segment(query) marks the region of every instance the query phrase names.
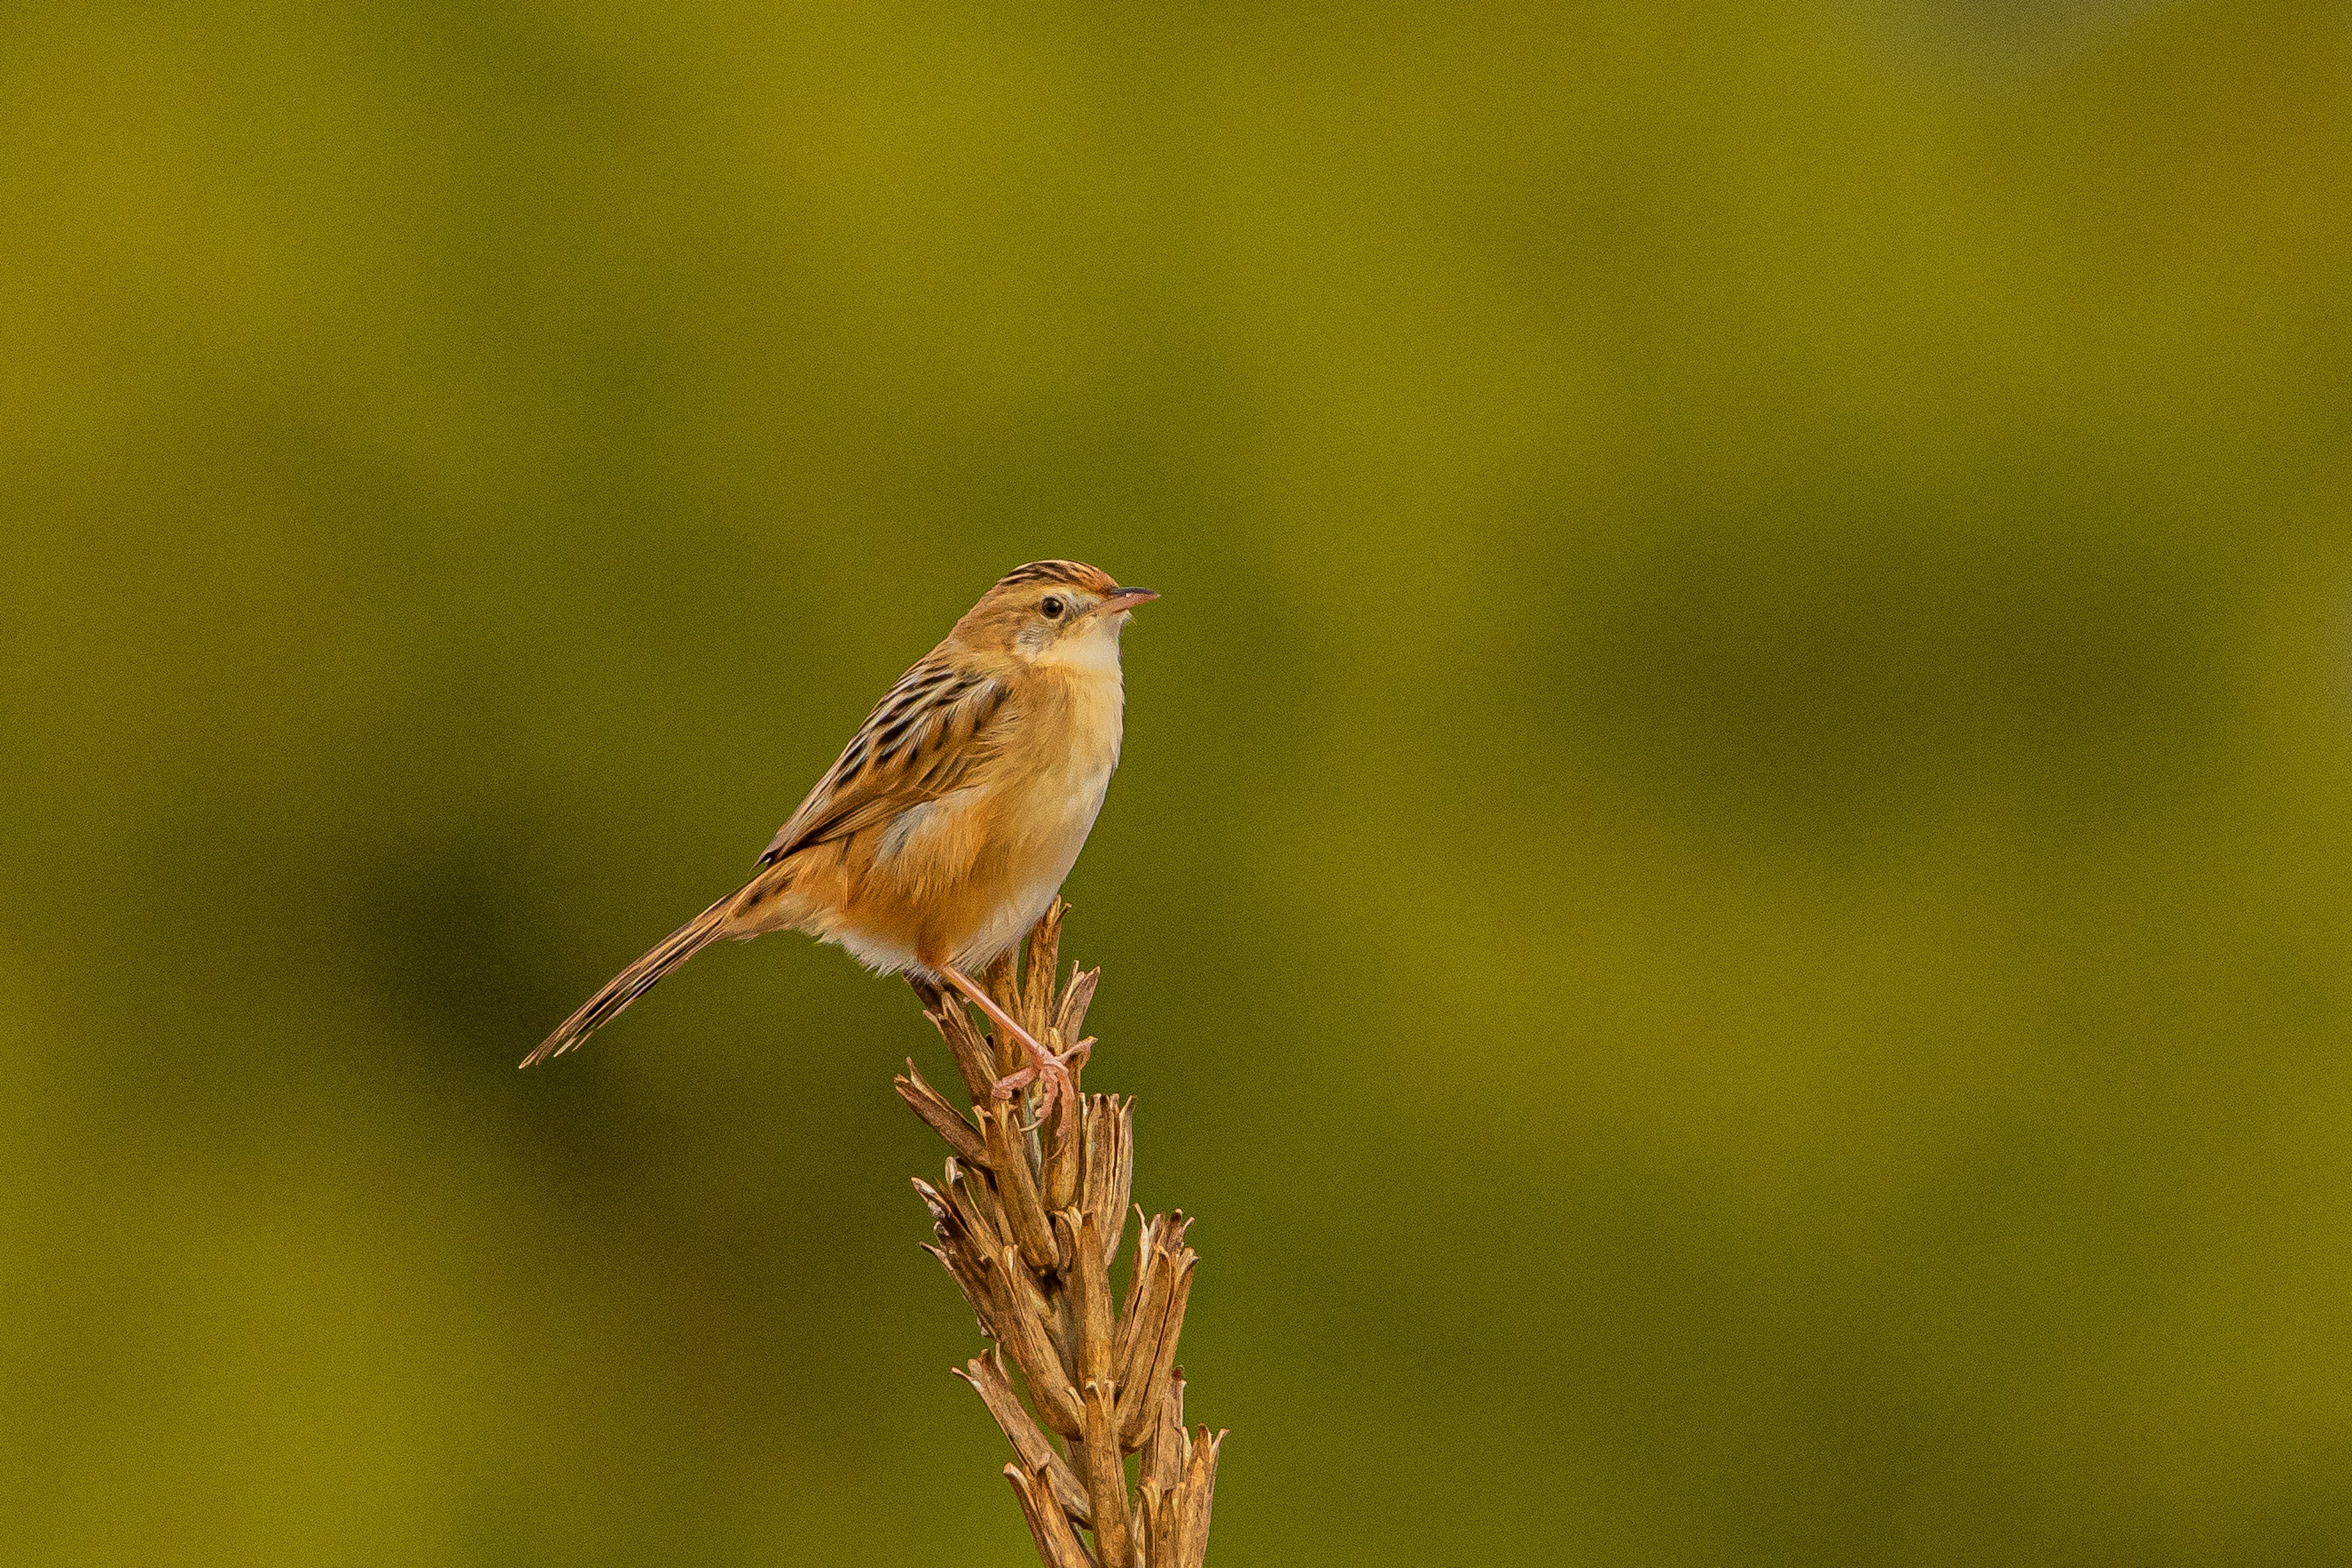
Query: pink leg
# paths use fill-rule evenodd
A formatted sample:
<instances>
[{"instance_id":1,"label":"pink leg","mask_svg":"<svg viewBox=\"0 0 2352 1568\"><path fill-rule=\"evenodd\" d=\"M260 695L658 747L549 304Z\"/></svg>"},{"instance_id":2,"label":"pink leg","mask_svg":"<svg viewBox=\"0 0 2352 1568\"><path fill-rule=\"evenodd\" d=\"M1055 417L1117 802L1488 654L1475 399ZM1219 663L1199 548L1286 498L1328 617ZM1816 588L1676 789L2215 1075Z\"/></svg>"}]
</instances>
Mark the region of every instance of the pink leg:
<instances>
[{"instance_id":1,"label":"pink leg","mask_svg":"<svg viewBox=\"0 0 2352 1568\"><path fill-rule=\"evenodd\" d=\"M1034 1079L1040 1089L1039 1117L1051 1121L1058 1102L1076 1106L1075 1086L1068 1064L1084 1062L1093 1042L1086 1040L1060 1057L1048 1050L1000 1007L985 990L951 966L942 965L939 973L948 983L980 1007L995 1025L1019 1043L1030 1065L999 1080L994 1090L999 1099L1009 1099Z\"/></svg>"}]
</instances>

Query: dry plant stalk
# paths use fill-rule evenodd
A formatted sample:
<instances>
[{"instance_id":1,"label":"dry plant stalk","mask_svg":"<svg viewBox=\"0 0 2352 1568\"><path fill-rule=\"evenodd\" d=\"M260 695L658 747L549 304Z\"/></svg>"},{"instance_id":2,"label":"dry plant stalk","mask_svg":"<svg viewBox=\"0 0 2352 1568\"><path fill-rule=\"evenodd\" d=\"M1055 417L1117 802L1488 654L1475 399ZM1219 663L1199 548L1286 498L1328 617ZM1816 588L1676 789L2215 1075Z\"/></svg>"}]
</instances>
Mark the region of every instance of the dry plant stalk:
<instances>
[{"instance_id":1,"label":"dry plant stalk","mask_svg":"<svg viewBox=\"0 0 2352 1568\"><path fill-rule=\"evenodd\" d=\"M1180 1211L1143 1220L1125 1298L1114 1312L1109 1275L1125 1232L1131 1182L1133 1100L1086 1093L1045 1127L1032 1126L1034 1087L1013 1101L994 1099L993 1083L1023 1065L1017 1044L982 1036L959 998L919 986L929 1016L955 1056L972 1104L969 1117L924 1080L910 1059L897 1091L950 1147L942 1185L913 1182L934 1220L937 1257L961 1290L992 1347L957 1372L978 1394L1017 1456L1005 1470L1046 1568L1198 1568L1205 1554L1218 1455L1225 1434L1184 1428L1184 1373L1173 1363L1197 1258L1183 1241L1191 1221ZM1009 953L984 976L991 996L1050 1050L1061 1051L1079 1034L1100 970L1055 979L1064 905L1058 900L1027 936L1025 966ZM1008 1356L1030 1396L1025 1406L1006 1370ZM1140 1454L1131 1494L1125 1456Z\"/></svg>"}]
</instances>

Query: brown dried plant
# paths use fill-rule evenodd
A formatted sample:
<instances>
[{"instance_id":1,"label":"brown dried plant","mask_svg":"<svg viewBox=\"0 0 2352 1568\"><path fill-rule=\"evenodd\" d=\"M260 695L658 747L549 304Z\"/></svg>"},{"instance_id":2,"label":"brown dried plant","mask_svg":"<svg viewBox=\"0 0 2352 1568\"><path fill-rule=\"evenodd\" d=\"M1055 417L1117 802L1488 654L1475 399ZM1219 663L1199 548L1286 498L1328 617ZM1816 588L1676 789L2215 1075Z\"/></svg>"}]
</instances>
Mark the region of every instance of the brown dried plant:
<instances>
[{"instance_id":1,"label":"brown dried plant","mask_svg":"<svg viewBox=\"0 0 2352 1568\"><path fill-rule=\"evenodd\" d=\"M1018 1045L982 1035L959 998L919 985L929 1016L956 1058L972 1105L968 1116L931 1087L909 1062L897 1091L950 1147L942 1185L913 1182L933 1217L937 1244L928 1247L961 1289L992 1346L955 1373L975 1389L1017 1457L1004 1469L1046 1568L1197 1568L1205 1555L1217 1462L1224 1432L1185 1431L1182 1370L1173 1363L1197 1258L1183 1238L1191 1222L1181 1211L1143 1219L1125 1299L1114 1312L1109 1275L1126 1229L1132 1170L1133 1100L1084 1092L1045 1126L1033 1124L1034 1088L1016 1100L996 1100L992 1085L1022 1065ZM1051 1050L1077 1037L1101 972L1076 972L1055 985L1063 905L1058 900L1025 939L1026 964L1008 952L984 976L991 996ZM1029 1394L1024 1405L1007 1370L1007 1357ZM1127 1455L1139 1455L1130 1488Z\"/></svg>"}]
</instances>

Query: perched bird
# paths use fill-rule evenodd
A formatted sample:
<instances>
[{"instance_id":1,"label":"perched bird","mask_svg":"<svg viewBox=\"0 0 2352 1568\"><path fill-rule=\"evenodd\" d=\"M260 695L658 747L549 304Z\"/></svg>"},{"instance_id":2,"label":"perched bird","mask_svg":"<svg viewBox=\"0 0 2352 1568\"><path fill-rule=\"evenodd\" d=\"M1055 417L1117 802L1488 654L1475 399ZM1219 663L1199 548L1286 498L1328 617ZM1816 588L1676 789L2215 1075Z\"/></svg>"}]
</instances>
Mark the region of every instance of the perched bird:
<instances>
[{"instance_id":1,"label":"perched bird","mask_svg":"<svg viewBox=\"0 0 2352 1568\"><path fill-rule=\"evenodd\" d=\"M526 1067L570 1049L713 941L792 929L842 946L871 969L950 986L979 1005L1023 1049L1027 1065L998 1084L1000 1096L1038 1081L1042 1117L1070 1091L1069 1054L1056 1056L1022 1028L970 977L1013 945L1050 906L1090 832L1119 757L1124 711L1119 639L1130 610L1158 596L1081 563L1051 560L1023 565L990 588L935 649L901 677L761 856L752 879L695 917L616 976L523 1060Z\"/></svg>"}]
</instances>

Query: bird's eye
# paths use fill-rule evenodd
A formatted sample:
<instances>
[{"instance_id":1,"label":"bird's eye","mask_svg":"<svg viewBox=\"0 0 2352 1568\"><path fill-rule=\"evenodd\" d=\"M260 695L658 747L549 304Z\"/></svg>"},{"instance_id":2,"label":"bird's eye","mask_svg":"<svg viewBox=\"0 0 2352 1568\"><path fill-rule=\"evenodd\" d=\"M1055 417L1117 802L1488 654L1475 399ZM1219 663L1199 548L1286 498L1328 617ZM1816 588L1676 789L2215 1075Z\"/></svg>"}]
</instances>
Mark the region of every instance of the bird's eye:
<instances>
[{"instance_id":1,"label":"bird's eye","mask_svg":"<svg viewBox=\"0 0 2352 1568\"><path fill-rule=\"evenodd\" d=\"M1049 619L1058 619L1064 613L1066 607L1064 600L1058 596L1048 595L1041 602L1040 608L1043 614Z\"/></svg>"}]
</instances>

